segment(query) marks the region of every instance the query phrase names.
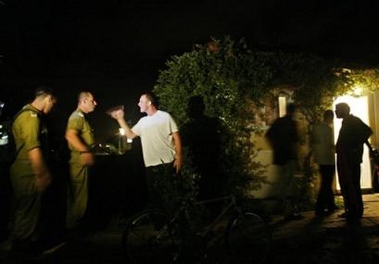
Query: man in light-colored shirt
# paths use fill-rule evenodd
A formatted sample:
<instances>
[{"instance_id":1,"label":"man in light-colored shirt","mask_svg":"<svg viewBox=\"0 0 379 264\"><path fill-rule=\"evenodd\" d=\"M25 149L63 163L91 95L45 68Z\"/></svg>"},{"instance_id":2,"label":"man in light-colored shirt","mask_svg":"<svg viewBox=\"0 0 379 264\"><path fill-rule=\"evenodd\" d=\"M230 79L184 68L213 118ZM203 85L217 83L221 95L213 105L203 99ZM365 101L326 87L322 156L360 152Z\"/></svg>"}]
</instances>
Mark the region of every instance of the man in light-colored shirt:
<instances>
[{"instance_id":1,"label":"man in light-colored shirt","mask_svg":"<svg viewBox=\"0 0 379 264\"><path fill-rule=\"evenodd\" d=\"M121 109L113 111L109 114L120 123L118 124L124 129L127 138L132 139L138 136L141 140L144 163L146 168L146 173L149 196L149 206L165 209L169 206L170 200L170 193L175 192L175 177L179 175L182 164L182 146L178 128L174 120L170 114L164 111L158 110L155 96L149 93L145 93L141 95L138 105L141 113L146 113L146 116L142 117L131 129L124 119L124 111Z\"/></svg>"},{"instance_id":2,"label":"man in light-colored shirt","mask_svg":"<svg viewBox=\"0 0 379 264\"><path fill-rule=\"evenodd\" d=\"M323 216L332 213L336 208L334 197L333 184L335 172L335 157L334 134L331 124L333 123L334 114L332 110L326 110L324 113L322 122L314 126L311 139L314 160L318 165L321 178L320 182L320 186L315 207L315 216Z\"/></svg>"}]
</instances>

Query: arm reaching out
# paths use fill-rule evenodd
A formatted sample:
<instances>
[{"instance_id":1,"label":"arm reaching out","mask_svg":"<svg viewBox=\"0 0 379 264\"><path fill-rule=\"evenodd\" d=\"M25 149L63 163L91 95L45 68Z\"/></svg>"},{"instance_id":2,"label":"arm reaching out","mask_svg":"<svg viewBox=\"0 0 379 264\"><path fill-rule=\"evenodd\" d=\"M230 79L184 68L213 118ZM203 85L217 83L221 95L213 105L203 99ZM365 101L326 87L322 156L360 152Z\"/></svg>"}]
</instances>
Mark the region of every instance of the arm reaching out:
<instances>
[{"instance_id":1,"label":"arm reaching out","mask_svg":"<svg viewBox=\"0 0 379 264\"><path fill-rule=\"evenodd\" d=\"M122 128L125 130L125 134L127 138L132 139L138 136L131 130L131 129L126 122L124 118L124 110L120 109L109 112L110 116L116 120L120 126Z\"/></svg>"}]
</instances>

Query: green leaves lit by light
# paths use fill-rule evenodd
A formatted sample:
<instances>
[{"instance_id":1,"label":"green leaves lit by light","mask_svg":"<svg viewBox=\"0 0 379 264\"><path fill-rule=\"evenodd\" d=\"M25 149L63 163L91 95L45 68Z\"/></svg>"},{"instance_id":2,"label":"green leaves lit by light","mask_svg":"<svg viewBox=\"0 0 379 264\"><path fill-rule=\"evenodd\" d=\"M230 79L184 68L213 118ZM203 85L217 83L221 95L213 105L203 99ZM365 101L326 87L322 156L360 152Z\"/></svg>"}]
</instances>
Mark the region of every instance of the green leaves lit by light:
<instances>
[{"instance_id":1,"label":"green leaves lit by light","mask_svg":"<svg viewBox=\"0 0 379 264\"><path fill-rule=\"evenodd\" d=\"M349 95L356 97L367 95L379 89L379 70L374 68L370 69L359 69L361 68L353 69L341 68L334 71L338 79L336 80L335 91L336 89L335 96Z\"/></svg>"}]
</instances>

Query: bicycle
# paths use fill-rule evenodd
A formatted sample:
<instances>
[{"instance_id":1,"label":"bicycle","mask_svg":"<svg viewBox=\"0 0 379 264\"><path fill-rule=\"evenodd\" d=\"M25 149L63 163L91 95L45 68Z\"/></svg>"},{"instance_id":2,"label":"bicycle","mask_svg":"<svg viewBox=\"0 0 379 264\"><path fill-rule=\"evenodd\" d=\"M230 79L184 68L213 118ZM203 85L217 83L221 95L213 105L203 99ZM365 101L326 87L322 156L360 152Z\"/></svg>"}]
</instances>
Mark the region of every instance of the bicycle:
<instances>
[{"instance_id":1,"label":"bicycle","mask_svg":"<svg viewBox=\"0 0 379 264\"><path fill-rule=\"evenodd\" d=\"M176 210L171 217L161 211L148 209L136 214L128 223L122 235L122 246L128 260L135 264L146 263L230 263L253 263L260 264L265 261L270 248L271 238L268 226L261 216L255 213L243 210L238 206L234 194L222 197L201 201L194 203L196 210L205 205L212 205L218 202L224 202L221 212L205 225L195 226L191 225L189 204L185 203ZM229 218L225 222L225 217Z\"/></svg>"}]
</instances>

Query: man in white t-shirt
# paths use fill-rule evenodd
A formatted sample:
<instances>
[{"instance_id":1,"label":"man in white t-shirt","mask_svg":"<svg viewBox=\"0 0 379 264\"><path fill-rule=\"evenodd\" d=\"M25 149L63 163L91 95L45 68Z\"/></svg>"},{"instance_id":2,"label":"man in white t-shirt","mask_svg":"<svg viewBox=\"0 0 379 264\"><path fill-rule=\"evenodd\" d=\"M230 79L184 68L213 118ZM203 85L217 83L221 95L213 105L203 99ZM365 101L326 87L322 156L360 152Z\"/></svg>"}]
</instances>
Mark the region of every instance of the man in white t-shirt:
<instances>
[{"instance_id":1,"label":"man in white t-shirt","mask_svg":"<svg viewBox=\"0 0 379 264\"><path fill-rule=\"evenodd\" d=\"M320 184L315 207L315 216L325 216L333 212L337 208L335 203L334 196L333 185L335 174L335 155L334 134L332 126L334 115L333 110L325 110L323 117L323 122L315 125L312 132L311 140L314 160L319 165L320 180Z\"/></svg>"},{"instance_id":2,"label":"man in white t-shirt","mask_svg":"<svg viewBox=\"0 0 379 264\"><path fill-rule=\"evenodd\" d=\"M122 108L111 112L110 114L112 118L116 119L120 126L125 130L125 134L127 138L132 139L138 136L141 138L141 142L144 162L146 169L146 173L149 196L149 205L155 207L164 208L170 199L168 195L174 191L174 178L179 175L182 164L182 148L181 141L177 126L174 120L169 113L159 110L156 104L156 100L154 95L149 93L145 93L141 95L138 105L141 113L146 113L147 115L143 117L130 129L124 118L124 112Z\"/></svg>"}]
</instances>

